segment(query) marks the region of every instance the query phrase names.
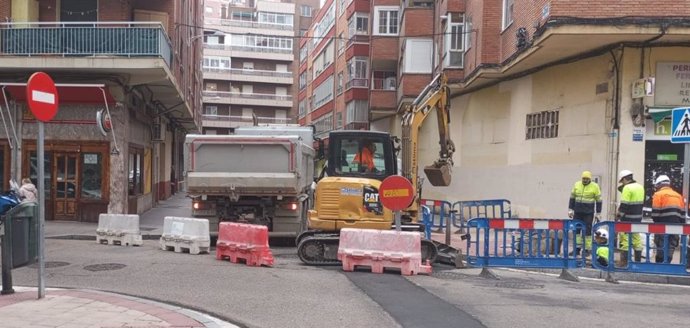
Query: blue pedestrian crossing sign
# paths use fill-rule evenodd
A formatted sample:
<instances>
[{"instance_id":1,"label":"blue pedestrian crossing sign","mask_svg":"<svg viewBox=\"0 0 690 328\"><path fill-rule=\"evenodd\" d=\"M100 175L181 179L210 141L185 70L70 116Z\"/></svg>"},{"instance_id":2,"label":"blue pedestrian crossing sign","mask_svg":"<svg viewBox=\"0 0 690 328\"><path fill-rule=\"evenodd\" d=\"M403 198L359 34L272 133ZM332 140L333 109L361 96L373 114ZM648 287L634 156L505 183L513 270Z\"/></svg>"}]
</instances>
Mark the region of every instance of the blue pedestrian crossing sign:
<instances>
[{"instance_id":1,"label":"blue pedestrian crossing sign","mask_svg":"<svg viewBox=\"0 0 690 328\"><path fill-rule=\"evenodd\" d=\"M672 114L672 126L671 143L690 143L690 107L682 107L673 109Z\"/></svg>"}]
</instances>

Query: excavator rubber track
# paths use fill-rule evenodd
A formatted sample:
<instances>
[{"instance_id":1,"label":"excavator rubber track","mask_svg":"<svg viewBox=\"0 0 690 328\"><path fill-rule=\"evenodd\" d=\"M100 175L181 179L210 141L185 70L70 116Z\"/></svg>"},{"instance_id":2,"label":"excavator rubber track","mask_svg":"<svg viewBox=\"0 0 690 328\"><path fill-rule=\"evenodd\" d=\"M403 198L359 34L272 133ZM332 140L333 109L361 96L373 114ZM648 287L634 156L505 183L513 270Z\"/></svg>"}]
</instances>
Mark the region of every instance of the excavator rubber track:
<instances>
[{"instance_id":1,"label":"excavator rubber track","mask_svg":"<svg viewBox=\"0 0 690 328\"><path fill-rule=\"evenodd\" d=\"M302 262L308 265L320 266L335 265L340 265L341 263L337 258L337 254L339 243L339 236L336 234L313 234L306 236L300 236L297 252L299 257ZM422 240L421 247L422 263L434 263L438 255L438 249L435 243L429 240Z\"/></svg>"},{"instance_id":2,"label":"excavator rubber track","mask_svg":"<svg viewBox=\"0 0 690 328\"><path fill-rule=\"evenodd\" d=\"M337 235L315 235L302 237L299 242L297 251L299 257L302 262L308 265L322 266L329 265L338 265L342 263L337 258L337 251L339 243L339 236Z\"/></svg>"}]
</instances>

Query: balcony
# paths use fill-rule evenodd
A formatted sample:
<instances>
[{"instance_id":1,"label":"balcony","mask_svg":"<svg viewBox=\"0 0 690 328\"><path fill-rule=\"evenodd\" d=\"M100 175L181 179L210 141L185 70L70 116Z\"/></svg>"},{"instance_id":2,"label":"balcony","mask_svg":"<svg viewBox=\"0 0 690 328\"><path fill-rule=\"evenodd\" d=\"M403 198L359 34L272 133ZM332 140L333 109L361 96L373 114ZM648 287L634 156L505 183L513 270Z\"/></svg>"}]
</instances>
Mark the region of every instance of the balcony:
<instances>
[{"instance_id":1,"label":"balcony","mask_svg":"<svg viewBox=\"0 0 690 328\"><path fill-rule=\"evenodd\" d=\"M174 72L178 70L174 61L171 43L161 23L147 22L126 22L38 22L0 23L0 70L9 75L25 77L36 71L47 71L57 82L77 78L84 81L100 79L106 76L127 82L126 89L138 85L147 85L153 96L151 100L157 102L164 108L177 107L181 115L177 118L185 128L192 130L196 129L192 106L188 101Z\"/></svg>"},{"instance_id":2,"label":"balcony","mask_svg":"<svg viewBox=\"0 0 690 328\"><path fill-rule=\"evenodd\" d=\"M233 57L253 58L260 59L277 60L290 61L294 60L293 49L273 48L261 46L246 46L235 45L213 44L204 43L204 55L208 55L225 56L231 53Z\"/></svg>"},{"instance_id":3,"label":"balcony","mask_svg":"<svg viewBox=\"0 0 690 328\"><path fill-rule=\"evenodd\" d=\"M368 88L369 86L369 80L365 78L354 78L356 79L352 79L346 83L345 88L346 90L352 88Z\"/></svg>"},{"instance_id":4,"label":"balcony","mask_svg":"<svg viewBox=\"0 0 690 328\"><path fill-rule=\"evenodd\" d=\"M250 126L255 125L252 116L234 116L216 115L204 114L202 117L202 126L207 128L211 127L216 128L232 128L244 126ZM258 124L263 125L282 125L295 123L292 118L261 117L257 117Z\"/></svg>"},{"instance_id":5,"label":"balcony","mask_svg":"<svg viewBox=\"0 0 690 328\"><path fill-rule=\"evenodd\" d=\"M213 103L237 105L273 106L274 107L292 107L293 103L292 100L292 96L288 95L263 94L255 93L245 93L221 91L212 91L206 90L202 92L204 103Z\"/></svg>"},{"instance_id":6,"label":"balcony","mask_svg":"<svg viewBox=\"0 0 690 328\"><path fill-rule=\"evenodd\" d=\"M83 23L55 23L33 22L31 23L0 23L0 56L35 56L39 55L68 57L79 56L95 57L99 56L133 58L146 57L162 58L169 68L172 61L171 45L161 24L131 22Z\"/></svg>"},{"instance_id":7,"label":"balcony","mask_svg":"<svg viewBox=\"0 0 690 328\"><path fill-rule=\"evenodd\" d=\"M378 114L388 114L392 111L393 113L397 107L396 79L394 75L388 78L374 78L373 80L370 97L370 106L374 117Z\"/></svg>"},{"instance_id":8,"label":"balcony","mask_svg":"<svg viewBox=\"0 0 690 328\"><path fill-rule=\"evenodd\" d=\"M293 24L285 24L269 23L252 21L238 20L227 19L211 18L205 18L204 23L212 25L227 26L260 29L283 30L290 31L292 34L293 28Z\"/></svg>"},{"instance_id":9,"label":"balcony","mask_svg":"<svg viewBox=\"0 0 690 328\"><path fill-rule=\"evenodd\" d=\"M204 77L206 79L221 80L228 80L248 82L270 83L279 84L292 84L294 81L292 72L283 72L263 70L243 69L236 69L212 67L203 67Z\"/></svg>"}]
</instances>

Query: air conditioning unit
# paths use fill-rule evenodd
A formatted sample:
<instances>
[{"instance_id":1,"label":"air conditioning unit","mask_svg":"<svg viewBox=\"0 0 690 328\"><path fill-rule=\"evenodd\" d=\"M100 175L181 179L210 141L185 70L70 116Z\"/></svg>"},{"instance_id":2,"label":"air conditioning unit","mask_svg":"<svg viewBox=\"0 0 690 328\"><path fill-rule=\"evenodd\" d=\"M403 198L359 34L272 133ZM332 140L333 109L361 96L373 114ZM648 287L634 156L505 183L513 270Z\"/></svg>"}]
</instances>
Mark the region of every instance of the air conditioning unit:
<instances>
[{"instance_id":1,"label":"air conditioning unit","mask_svg":"<svg viewBox=\"0 0 690 328\"><path fill-rule=\"evenodd\" d=\"M153 122L152 127L152 141L155 142L161 142L165 140L165 127L164 123L161 123L159 118Z\"/></svg>"},{"instance_id":2,"label":"air conditioning unit","mask_svg":"<svg viewBox=\"0 0 690 328\"><path fill-rule=\"evenodd\" d=\"M396 77L389 77L384 80L384 89L387 90L395 90L396 88Z\"/></svg>"}]
</instances>

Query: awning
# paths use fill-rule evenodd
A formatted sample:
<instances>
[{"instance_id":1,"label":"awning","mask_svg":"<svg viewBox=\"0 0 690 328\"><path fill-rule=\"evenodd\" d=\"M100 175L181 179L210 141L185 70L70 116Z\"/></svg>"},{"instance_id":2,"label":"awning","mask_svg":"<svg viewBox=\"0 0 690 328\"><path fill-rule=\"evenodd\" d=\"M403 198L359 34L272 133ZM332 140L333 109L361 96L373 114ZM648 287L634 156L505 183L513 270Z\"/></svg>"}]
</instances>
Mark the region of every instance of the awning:
<instances>
[{"instance_id":1,"label":"awning","mask_svg":"<svg viewBox=\"0 0 690 328\"><path fill-rule=\"evenodd\" d=\"M101 84L58 84L55 85L58 92L58 98L61 103L94 104L104 104L104 98L102 90L105 91L105 101L109 104L114 104L115 100L109 91L108 87ZM9 99L18 102L26 102L26 88L25 83L4 83L0 82L0 105L4 106L5 102L5 93ZM1 92L3 87L5 92Z\"/></svg>"},{"instance_id":2,"label":"awning","mask_svg":"<svg viewBox=\"0 0 690 328\"><path fill-rule=\"evenodd\" d=\"M649 109L648 107L648 112L651 117L655 123L658 123L667 118L672 116L672 112L675 108L663 107L650 107Z\"/></svg>"}]
</instances>

